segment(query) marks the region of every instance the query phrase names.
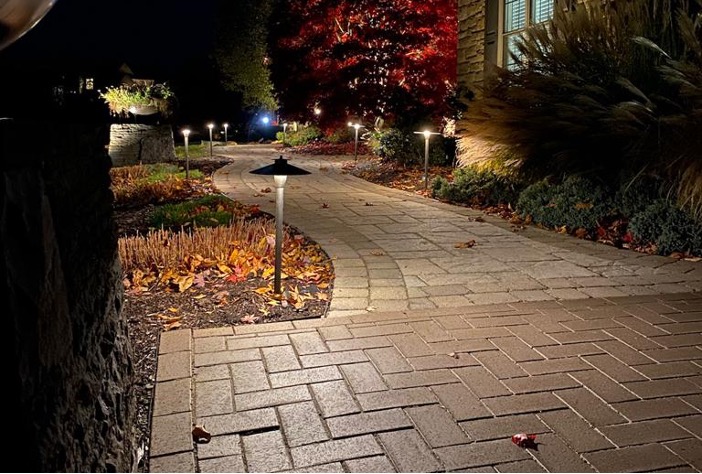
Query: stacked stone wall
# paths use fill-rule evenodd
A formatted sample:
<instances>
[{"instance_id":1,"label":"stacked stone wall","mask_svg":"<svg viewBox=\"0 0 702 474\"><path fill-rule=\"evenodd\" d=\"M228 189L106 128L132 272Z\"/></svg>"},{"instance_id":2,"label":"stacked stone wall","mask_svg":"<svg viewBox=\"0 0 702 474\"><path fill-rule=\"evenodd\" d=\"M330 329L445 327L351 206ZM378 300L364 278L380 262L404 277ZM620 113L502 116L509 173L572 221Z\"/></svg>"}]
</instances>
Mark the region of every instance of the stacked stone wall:
<instances>
[{"instance_id":1,"label":"stacked stone wall","mask_svg":"<svg viewBox=\"0 0 702 474\"><path fill-rule=\"evenodd\" d=\"M4 119L0 123L0 274L3 286L0 307L3 323L5 418L8 462L26 472L128 472L136 470L137 455L136 400L132 385L134 373L127 324L121 311L123 295L109 179L110 158L105 152L108 130L104 127L37 123L18 123ZM36 130L43 130L41 141L36 138Z\"/></svg>"},{"instance_id":2,"label":"stacked stone wall","mask_svg":"<svg viewBox=\"0 0 702 474\"><path fill-rule=\"evenodd\" d=\"M114 166L122 166L140 164L161 163L175 160L175 152L173 132L170 125L124 124L113 124L110 128L110 135L108 152Z\"/></svg>"}]
</instances>

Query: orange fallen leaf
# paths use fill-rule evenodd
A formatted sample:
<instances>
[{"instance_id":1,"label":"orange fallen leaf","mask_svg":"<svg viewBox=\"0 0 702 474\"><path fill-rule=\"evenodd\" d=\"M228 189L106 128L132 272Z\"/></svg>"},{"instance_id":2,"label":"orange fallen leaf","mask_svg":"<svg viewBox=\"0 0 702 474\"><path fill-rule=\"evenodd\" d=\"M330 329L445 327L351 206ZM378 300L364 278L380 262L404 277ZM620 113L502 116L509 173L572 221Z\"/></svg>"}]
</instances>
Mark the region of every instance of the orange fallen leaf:
<instances>
[{"instance_id":1,"label":"orange fallen leaf","mask_svg":"<svg viewBox=\"0 0 702 474\"><path fill-rule=\"evenodd\" d=\"M586 209L591 209L593 206L593 204L591 203L580 202L575 204L575 209L581 210Z\"/></svg>"},{"instance_id":2,"label":"orange fallen leaf","mask_svg":"<svg viewBox=\"0 0 702 474\"><path fill-rule=\"evenodd\" d=\"M476 245L476 241L475 240L471 240L466 242L461 242L454 245L454 248L462 249L471 248L475 246Z\"/></svg>"},{"instance_id":3,"label":"orange fallen leaf","mask_svg":"<svg viewBox=\"0 0 702 474\"><path fill-rule=\"evenodd\" d=\"M260 192L263 193L268 193L272 192L271 188L269 187L263 189L261 189Z\"/></svg>"},{"instance_id":4,"label":"orange fallen leaf","mask_svg":"<svg viewBox=\"0 0 702 474\"><path fill-rule=\"evenodd\" d=\"M322 203L321 208L325 208L323 209L329 208L329 205L326 203Z\"/></svg>"}]
</instances>

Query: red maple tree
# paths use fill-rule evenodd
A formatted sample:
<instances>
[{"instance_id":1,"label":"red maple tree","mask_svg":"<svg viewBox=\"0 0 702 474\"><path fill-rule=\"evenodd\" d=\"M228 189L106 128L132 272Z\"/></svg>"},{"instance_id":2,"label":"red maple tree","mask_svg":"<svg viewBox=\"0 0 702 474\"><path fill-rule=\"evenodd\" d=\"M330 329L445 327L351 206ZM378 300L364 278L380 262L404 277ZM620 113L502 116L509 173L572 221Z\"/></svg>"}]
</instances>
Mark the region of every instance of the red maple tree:
<instances>
[{"instance_id":1,"label":"red maple tree","mask_svg":"<svg viewBox=\"0 0 702 474\"><path fill-rule=\"evenodd\" d=\"M392 121L399 118L439 116L446 111L446 98L453 90L456 80L457 32L457 9L455 0L289 0L279 2L275 15L277 20L271 29L271 65L272 77L284 116L303 120L316 119L322 126L331 127L345 123L351 115L369 123L377 117ZM313 111L316 104L323 113L315 118Z\"/></svg>"}]
</instances>

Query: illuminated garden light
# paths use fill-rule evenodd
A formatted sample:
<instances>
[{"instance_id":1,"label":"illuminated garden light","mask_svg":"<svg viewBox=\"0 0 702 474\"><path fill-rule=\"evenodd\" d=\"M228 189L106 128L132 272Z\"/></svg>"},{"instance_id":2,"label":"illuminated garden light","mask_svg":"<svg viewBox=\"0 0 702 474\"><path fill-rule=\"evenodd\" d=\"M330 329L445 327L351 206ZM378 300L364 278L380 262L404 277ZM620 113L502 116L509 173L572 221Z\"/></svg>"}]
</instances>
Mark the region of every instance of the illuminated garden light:
<instances>
[{"instance_id":1,"label":"illuminated garden light","mask_svg":"<svg viewBox=\"0 0 702 474\"><path fill-rule=\"evenodd\" d=\"M210 157L213 157L213 139L212 134L214 126L214 124L213 123L209 123L207 126L209 130L210 150Z\"/></svg>"},{"instance_id":2,"label":"illuminated garden light","mask_svg":"<svg viewBox=\"0 0 702 474\"><path fill-rule=\"evenodd\" d=\"M427 130L422 131L414 131L415 134L423 135L425 139L425 151L424 174L424 190L427 191L428 187L428 172L429 150L429 140L432 135L440 135L440 133L434 132Z\"/></svg>"},{"instance_id":3,"label":"illuminated garden light","mask_svg":"<svg viewBox=\"0 0 702 474\"><path fill-rule=\"evenodd\" d=\"M186 159L186 180L189 179L189 154L188 150L189 140L189 136L191 132L190 129L186 128L182 130L182 133L184 137L185 155Z\"/></svg>"}]
</instances>

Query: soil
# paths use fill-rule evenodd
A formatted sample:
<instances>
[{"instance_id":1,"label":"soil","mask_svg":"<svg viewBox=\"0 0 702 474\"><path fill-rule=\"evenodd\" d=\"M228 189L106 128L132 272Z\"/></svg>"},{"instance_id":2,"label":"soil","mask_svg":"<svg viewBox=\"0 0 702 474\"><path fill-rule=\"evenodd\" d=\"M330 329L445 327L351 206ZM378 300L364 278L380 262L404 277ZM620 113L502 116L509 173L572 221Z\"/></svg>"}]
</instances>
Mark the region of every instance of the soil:
<instances>
[{"instance_id":1,"label":"soil","mask_svg":"<svg viewBox=\"0 0 702 474\"><path fill-rule=\"evenodd\" d=\"M251 278L245 281L235 282L219 278L206 278L205 284L200 286L195 285L182 293L161 287L152 288L146 292L133 293L128 288L125 292L123 311L129 326L129 337L134 356L135 386L137 401L137 423L141 440L142 457L139 466L139 472L149 472L149 449L151 412L155 385L159 339L161 332L180 329L198 329L322 317L328 309L328 301L318 300L306 301L303 309L297 309L292 305L272 306L264 316L259 310L266 303L264 297L252 291L269 284L260 278ZM145 233L148 229L148 218L159 205L147 204L142 206L116 209L114 215L119 235L132 235L136 232ZM211 183L211 174L229 161L219 159L192 160L189 167L201 170L208 178L194 187L194 195L218 192ZM313 285L297 282L301 292L318 290ZM331 286L332 281L324 282Z\"/></svg>"}]
</instances>

